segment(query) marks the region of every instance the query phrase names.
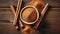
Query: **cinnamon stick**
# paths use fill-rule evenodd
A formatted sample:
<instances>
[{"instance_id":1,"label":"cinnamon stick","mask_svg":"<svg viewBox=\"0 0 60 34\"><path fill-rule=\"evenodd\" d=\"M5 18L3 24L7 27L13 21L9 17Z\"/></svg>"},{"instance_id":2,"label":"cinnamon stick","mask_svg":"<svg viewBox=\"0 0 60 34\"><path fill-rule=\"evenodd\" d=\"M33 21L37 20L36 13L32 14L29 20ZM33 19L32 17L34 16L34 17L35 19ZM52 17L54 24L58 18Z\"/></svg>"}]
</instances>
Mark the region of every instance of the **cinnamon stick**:
<instances>
[{"instance_id":1,"label":"cinnamon stick","mask_svg":"<svg viewBox=\"0 0 60 34\"><path fill-rule=\"evenodd\" d=\"M36 24L35 24L33 28L36 29L37 29L44 16L48 8L48 2L43 9L41 13L41 15L39 19Z\"/></svg>"}]
</instances>

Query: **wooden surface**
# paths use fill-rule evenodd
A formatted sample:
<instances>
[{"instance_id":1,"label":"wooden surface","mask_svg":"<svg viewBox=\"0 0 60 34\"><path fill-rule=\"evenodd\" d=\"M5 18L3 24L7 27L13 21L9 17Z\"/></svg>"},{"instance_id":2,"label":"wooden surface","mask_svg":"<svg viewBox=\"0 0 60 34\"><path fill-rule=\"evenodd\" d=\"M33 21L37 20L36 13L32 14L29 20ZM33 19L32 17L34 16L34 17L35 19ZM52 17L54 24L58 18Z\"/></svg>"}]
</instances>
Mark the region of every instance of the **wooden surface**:
<instances>
[{"instance_id":1,"label":"wooden surface","mask_svg":"<svg viewBox=\"0 0 60 34\"><path fill-rule=\"evenodd\" d=\"M42 34L60 34L60 0L41 0L45 3L47 3L48 2L50 6L45 15L45 16L39 26L38 31ZM9 20L13 20L13 16L14 17L11 10L10 11L9 5L12 4L16 6L17 2L17 0L0 0L0 34L16 34L14 33L19 34L21 33L17 31L16 31L14 26L9 22ZM23 0L23 7L24 6L25 6L24 2L25 3L29 2L30 0L29 1L25 0ZM27 1L28 2L26 2L26 1ZM11 29L11 27L12 27L12 28Z\"/></svg>"}]
</instances>

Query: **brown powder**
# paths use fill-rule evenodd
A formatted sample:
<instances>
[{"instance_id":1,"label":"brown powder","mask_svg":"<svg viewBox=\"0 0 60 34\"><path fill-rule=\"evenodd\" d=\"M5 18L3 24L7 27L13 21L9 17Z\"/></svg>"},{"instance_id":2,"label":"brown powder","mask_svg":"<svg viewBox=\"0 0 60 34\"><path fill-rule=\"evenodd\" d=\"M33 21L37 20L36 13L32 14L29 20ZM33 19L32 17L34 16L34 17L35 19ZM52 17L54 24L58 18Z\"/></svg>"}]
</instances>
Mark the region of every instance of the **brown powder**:
<instances>
[{"instance_id":1,"label":"brown powder","mask_svg":"<svg viewBox=\"0 0 60 34\"><path fill-rule=\"evenodd\" d=\"M24 21L31 22L35 21L36 17L37 19L37 14L36 10L32 8L27 8L29 9L25 9L22 14L22 17Z\"/></svg>"}]
</instances>

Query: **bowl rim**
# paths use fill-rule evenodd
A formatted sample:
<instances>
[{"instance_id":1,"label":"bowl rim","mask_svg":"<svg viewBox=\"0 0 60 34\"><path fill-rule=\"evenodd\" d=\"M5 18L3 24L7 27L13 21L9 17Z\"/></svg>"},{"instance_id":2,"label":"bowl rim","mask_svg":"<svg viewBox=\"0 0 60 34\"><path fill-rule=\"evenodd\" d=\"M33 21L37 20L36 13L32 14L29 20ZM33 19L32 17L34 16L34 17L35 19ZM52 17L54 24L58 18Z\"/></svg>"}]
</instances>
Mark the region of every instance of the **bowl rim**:
<instances>
[{"instance_id":1,"label":"bowl rim","mask_svg":"<svg viewBox=\"0 0 60 34\"><path fill-rule=\"evenodd\" d=\"M36 7L31 5L27 5L29 6L26 6L23 8L22 9L20 12L20 18L23 23L28 24L32 24L36 23L39 17L39 13ZM22 17L21 18L22 12L27 8L34 8L35 9L37 13L37 17L35 21L31 22L27 23L29 22L24 21Z\"/></svg>"}]
</instances>

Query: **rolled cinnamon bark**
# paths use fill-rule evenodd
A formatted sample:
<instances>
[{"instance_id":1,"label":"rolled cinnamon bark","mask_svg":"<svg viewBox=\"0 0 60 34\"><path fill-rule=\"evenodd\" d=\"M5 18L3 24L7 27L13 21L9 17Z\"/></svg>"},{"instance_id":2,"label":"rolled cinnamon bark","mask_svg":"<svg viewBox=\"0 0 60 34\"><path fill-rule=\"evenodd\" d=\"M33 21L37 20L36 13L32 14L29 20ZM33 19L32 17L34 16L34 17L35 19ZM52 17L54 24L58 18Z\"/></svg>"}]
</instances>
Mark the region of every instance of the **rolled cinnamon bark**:
<instances>
[{"instance_id":1,"label":"rolled cinnamon bark","mask_svg":"<svg viewBox=\"0 0 60 34\"><path fill-rule=\"evenodd\" d=\"M32 0L29 4L35 6L39 11L43 6L44 5L41 0Z\"/></svg>"}]
</instances>

